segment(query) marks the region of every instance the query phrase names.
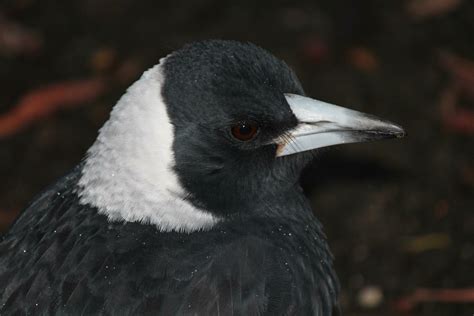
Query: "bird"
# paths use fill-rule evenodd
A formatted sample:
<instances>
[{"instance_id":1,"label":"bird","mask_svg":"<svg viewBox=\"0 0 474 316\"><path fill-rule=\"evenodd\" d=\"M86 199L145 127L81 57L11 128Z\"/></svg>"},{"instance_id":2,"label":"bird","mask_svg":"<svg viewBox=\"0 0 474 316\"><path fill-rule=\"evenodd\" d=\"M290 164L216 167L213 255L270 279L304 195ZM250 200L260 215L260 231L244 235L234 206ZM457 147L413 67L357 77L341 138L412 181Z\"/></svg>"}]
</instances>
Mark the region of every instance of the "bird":
<instances>
[{"instance_id":1,"label":"bird","mask_svg":"<svg viewBox=\"0 0 474 316\"><path fill-rule=\"evenodd\" d=\"M338 315L340 311L338 300L340 288L327 239L299 183L300 176L319 148L333 145L403 137L405 132L399 125L363 113L307 97L296 75L287 64L256 44L228 40L205 40L188 44L164 57L131 85L113 108L109 118L99 131L97 138L78 165L36 197L23 211L0 241L0 315Z\"/></svg>"}]
</instances>

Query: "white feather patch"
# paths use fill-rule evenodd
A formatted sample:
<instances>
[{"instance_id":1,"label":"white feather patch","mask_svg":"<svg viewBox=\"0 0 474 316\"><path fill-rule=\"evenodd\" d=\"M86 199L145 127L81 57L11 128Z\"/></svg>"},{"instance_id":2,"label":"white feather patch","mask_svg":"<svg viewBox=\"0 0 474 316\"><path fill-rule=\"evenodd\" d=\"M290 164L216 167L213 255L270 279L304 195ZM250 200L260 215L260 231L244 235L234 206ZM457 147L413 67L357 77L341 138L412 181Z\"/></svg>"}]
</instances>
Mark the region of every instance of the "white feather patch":
<instances>
[{"instance_id":1,"label":"white feather patch","mask_svg":"<svg viewBox=\"0 0 474 316\"><path fill-rule=\"evenodd\" d=\"M162 231L176 231L189 232L208 229L217 222L217 218L204 210L200 210L184 199L186 193L173 170L174 160L173 148L174 128L170 121L161 92L164 79L162 71L163 58L159 64L145 72L139 80L132 85L113 108L110 118L100 130L98 138L88 152L79 185L80 204L88 204L96 207L111 220L137 221L156 225Z\"/></svg>"}]
</instances>

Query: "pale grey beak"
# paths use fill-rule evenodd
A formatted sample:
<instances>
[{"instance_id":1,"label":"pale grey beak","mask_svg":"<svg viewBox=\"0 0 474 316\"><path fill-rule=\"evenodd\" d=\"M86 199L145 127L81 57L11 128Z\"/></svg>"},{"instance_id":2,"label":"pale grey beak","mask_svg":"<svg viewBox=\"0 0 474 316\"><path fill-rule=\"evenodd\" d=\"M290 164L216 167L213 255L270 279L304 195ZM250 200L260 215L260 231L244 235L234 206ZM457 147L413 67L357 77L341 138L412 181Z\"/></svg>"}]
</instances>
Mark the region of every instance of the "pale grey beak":
<instances>
[{"instance_id":1,"label":"pale grey beak","mask_svg":"<svg viewBox=\"0 0 474 316\"><path fill-rule=\"evenodd\" d=\"M289 132L289 134L276 140L278 145L277 156L283 156L314 149L333 145L368 141L389 138L402 138L405 134L403 128L393 123L382 120L374 116L327 103L302 96L293 94L285 94L285 97L291 109L299 122L295 129Z\"/></svg>"}]
</instances>

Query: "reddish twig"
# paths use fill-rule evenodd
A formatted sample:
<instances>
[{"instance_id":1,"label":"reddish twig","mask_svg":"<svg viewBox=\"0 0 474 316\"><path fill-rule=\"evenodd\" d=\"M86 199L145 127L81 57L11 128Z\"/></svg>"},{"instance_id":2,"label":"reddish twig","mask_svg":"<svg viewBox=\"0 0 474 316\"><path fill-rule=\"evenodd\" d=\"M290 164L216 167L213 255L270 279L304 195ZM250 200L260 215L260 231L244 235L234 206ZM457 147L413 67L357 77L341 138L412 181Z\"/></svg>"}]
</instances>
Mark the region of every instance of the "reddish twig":
<instances>
[{"instance_id":1,"label":"reddish twig","mask_svg":"<svg viewBox=\"0 0 474 316\"><path fill-rule=\"evenodd\" d=\"M474 61L460 57L448 52L442 52L439 54L439 58L441 66L451 74L455 83L463 92L467 94L474 100Z\"/></svg>"},{"instance_id":2,"label":"reddish twig","mask_svg":"<svg viewBox=\"0 0 474 316\"><path fill-rule=\"evenodd\" d=\"M78 105L94 99L103 93L106 87L105 82L99 78L90 79L52 84L46 87L32 90L24 95L17 104L8 112L0 116L0 138L8 137L29 125L34 121L38 120L52 114L60 108L77 106Z\"/></svg>"},{"instance_id":3,"label":"reddish twig","mask_svg":"<svg viewBox=\"0 0 474 316\"><path fill-rule=\"evenodd\" d=\"M455 9L460 5L462 0L411 0L407 6L408 13L413 17L419 19L435 16L441 15L451 11Z\"/></svg>"},{"instance_id":4,"label":"reddish twig","mask_svg":"<svg viewBox=\"0 0 474 316\"><path fill-rule=\"evenodd\" d=\"M441 66L449 72L453 79L453 83L442 92L440 99L440 106L441 120L444 126L453 131L460 132L466 134L474 134L474 111L465 107L461 109L458 104L461 95L468 96L470 100L474 100L474 62L447 52L440 52L440 60Z\"/></svg>"},{"instance_id":5,"label":"reddish twig","mask_svg":"<svg viewBox=\"0 0 474 316\"><path fill-rule=\"evenodd\" d=\"M458 289L434 289L420 288L415 290L412 294L407 296L400 299L395 302L395 307L397 310L407 312L412 310L417 304L427 302L455 303L474 303L474 288Z\"/></svg>"},{"instance_id":6,"label":"reddish twig","mask_svg":"<svg viewBox=\"0 0 474 316\"><path fill-rule=\"evenodd\" d=\"M474 111L468 109L462 108L458 108L457 104L459 97L460 92L458 87L454 86L445 89L441 94L439 107L441 116L441 120L443 125L450 130L458 132L465 134L474 134Z\"/></svg>"},{"instance_id":7,"label":"reddish twig","mask_svg":"<svg viewBox=\"0 0 474 316\"><path fill-rule=\"evenodd\" d=\"M353 47L347 51L347 55L350 63L355 67L360 70L368 73L376 71L379 67L379 61L377 57L373 51L368 48L360 46L362 47Z\"/></svg>"}]
</instances>

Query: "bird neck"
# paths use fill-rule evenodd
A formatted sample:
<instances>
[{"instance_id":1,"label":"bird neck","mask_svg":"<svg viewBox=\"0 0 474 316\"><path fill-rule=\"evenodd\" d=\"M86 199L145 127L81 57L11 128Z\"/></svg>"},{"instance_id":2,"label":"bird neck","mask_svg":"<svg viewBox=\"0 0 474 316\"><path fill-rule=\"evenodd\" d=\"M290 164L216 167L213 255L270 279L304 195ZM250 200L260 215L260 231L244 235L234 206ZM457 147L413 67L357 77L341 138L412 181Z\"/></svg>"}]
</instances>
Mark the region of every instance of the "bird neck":
<instances>
[{"instance_id":1,"label":"bird neck","mask_svg":"<svg viewBox=\"0 0 474 316\"><path fill-rule=\"evenodd\" d=\"M172 147L174 138L174 132L161 93L163 81L162 69L163 59L159 64L144 73L142 77L130 87L118 102L111 113L110 118L101 129L97 140L89 150L86 157L78 185L78 192L81 204L87 204L97 208L99 212L108 216L110 220L136 221L154 224L162 231L180 231L189 232L208 229L217 222L216 217L185 200L186 193L173 170L174 160Z\"/></svg>"}]
</instances>

